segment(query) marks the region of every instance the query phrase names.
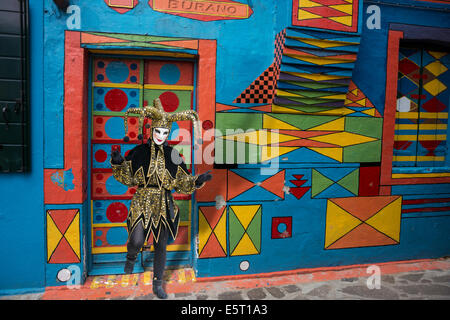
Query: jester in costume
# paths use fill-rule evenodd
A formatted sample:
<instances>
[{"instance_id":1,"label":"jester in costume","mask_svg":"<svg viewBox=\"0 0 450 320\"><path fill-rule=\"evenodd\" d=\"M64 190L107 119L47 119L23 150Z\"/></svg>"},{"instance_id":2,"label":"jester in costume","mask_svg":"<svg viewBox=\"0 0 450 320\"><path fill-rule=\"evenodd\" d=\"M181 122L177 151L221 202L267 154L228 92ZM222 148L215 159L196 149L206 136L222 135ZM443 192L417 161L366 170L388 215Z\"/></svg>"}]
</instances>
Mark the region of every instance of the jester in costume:
<instances>
[{"instance_id":1,"label":"jester in costume","mask_svg":"<svg viewBox=\"0 0 450 320\"><path fill-rule=\"evenodd\" d=\"M196 190L202 188L213 176L208 172L195 176L190 175L179 153L166 143L173 121L189 120L193 122L195 133L199 132L197 112L189 110L173 113L166 113L163 108L159 99L155 99L153 106L141 108L131 108L126 111L124 118L125 132L128 132L128 114L139 114L139 139L142 139L142 127L145 117L152 120L151 127L152 137L148 141L135 147L123 158L119 150L112 150L111 155L111 165L115 179L128 187L138 187L132 199L127 219L128 236L126 261L124 269L125 274L132 274L137 255L152 232L155 251L154 264L153 292L158 298L165 299L167 295L163 288L163 277L166 261L166 246L170 235L172 239L176 239L179 223L179 209L174 202L172 195L172 190L184 194L191 194ZM124 140L129 141L127 135Z\"/></svg>"}]
</instances>

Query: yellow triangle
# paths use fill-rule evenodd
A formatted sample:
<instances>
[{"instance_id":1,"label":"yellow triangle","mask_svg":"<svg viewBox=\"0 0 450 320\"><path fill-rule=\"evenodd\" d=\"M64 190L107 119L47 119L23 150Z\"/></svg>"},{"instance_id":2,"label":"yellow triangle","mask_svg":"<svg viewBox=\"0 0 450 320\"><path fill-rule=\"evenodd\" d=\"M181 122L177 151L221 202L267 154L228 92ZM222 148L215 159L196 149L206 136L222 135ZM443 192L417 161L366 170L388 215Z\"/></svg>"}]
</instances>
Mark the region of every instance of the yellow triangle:
<instances>
[{"instance_id":1,"label":"yellow triangle","mask_svg":"<svg viewBox=\"0 0 450 320\"><path fill-rule=\"evenodd\" d=\"M351 114L356 112L354 111L356 110L353 110L349 108L346 107L344 112L342 113L345 115Z\"/></svg>"},{"instance_id":2,"label":"yellow triangle","mask_svg":"<svg viewBox=\"0 0 450 320\"><path fill-rule=\"evenodd\" d=\"M298 15L298 19L301 20L306 20L313 19L322 18L322 16L314 14L304 10L300 9L299 8Z\"/></svg>"},{"instance_id":3,"label":"yellow triangle","mask_svg":"<svg viewBox=\"0 0 450 320\"><path fill-rule=\"evenodd\" d=\"M351 4L344 4L342 5L333 5L328 7L332 8L338 10L338 11L346 13L350 15L352 14L353 5Z\"/></svg>"},{"instance_id":4,"label":"yellow triangle","mask_svg":"<svg viewBox=\"0 0 450 320\"><path fill-rule=\"evenodd\" d=\"M343 209L338 206L332 201L328 200L327 204L326 217L325 245L325 249L326 248L340 238L360 224L362 223L360 220L354 217Z\"/></svg>"},{"instance_id":5,"label":"yellow triangle","mask_svg":"<svg viewBox=\"0 0 450 320\"><path fill-rule=\"evenodd\" d=\"M301 113L303 112L293 109L276 105L273 104L272 107L272 112L275 113L281 113L296 114ZM295 129L298 130L298 128Z\"/></svg>"},{"instance_id":6,"label":"yellow triangle","mask_svg":"<svg viewBox=\"0 0 450 320\"><path fill-rule=\"evenodd\" d=\"M78 257L79 258L81 257L80 250L80 232L79 227L80 229L79 217L79 213L78 211L65 233L64 236Z\"/></svg>"},{"instance_id":7,"label":"yellow triangle","mask_svg":"<svg viewBox=\"0 0 450 320\"><path fill-rule=\"evenodd\" d=\"M231 206L232 209L236 216L239 220L244 228L244 229L248 229L247 228L253 218L260 207L260 205L246 205L242 206Z\"/></svg>"},{"instance_id":8,"label":"yellow triangle","mask_svg":"<svg viewBox=\"0 0 450 320\"><path fill-rule=\"evenodd\" d=\"M200 208L199 213L199 229L198 233L199 241L199 247L198 252L201 253L209 238L211 234L212 230L203 213Z\"/></svg>"},{"instance_id":9,"label":"yellow triangle","mask_svg":"<svg viewBox=\"0 0 450 320\"><path fill-rule=\"evenodd\" d=\"M399 243L400 230L401 210L402 197L395 200L382 209L377 213L373 216L364 222L393 239Z\"/></svg>"},{"instance_id":10,"label":"yellow triangle","mask_svg":"<svg viewBox=\"0 0 450 320\"><path fill-rule=\"evenodd\" d=\"M273 117L272 117L265 114L263 116L263 128L266 129L275 129L294 130L299 130L299 128L293 126L287 123Z\"/></svg>"},{"instance_id":11,"label":"yellow triangle","mask_svg":"<svg viewBox=\"0 0 450 320\"><path fill-rule=\"evenodd\" d=\"M320 65L338 64L343 63L348 62L342 59L338 59L319 57L312 57L297 55L290 54L286 54L286 55L295 59L308 62L313 64Z\"/></svg>"},{"instance_id":12,"label":"yellow triangle","mask_svg":"<svg viewBox=\"0 0 450 320\"><path fill-rule=\"evenodd\" d=\"M312 150L318 153L335 160L341 162L343 161L343 148L336 147L336 148L331 147L329 148L309 147L308 149Z\"/></svg>"},{"instance_id":13,"label":"yellow triangle","mask_svg":"<svg viewBox=\"0 0 450 320\"><path fill-rule=\"evenodd\" d=\"M343 0L349 3L353 3L353 0Z\"/></svg>"},{"instance_id":14,"label":"yellow triangle","mask_svg":"<svg viewBox=\"0 0 450 320\"><path fill-rule=\"evenodd\" d=\"M351 93L356 96L358 95L358 88L357 88L353 90L352 89Z\"/></svg>"},{"instance_id":15,"label":"yellow triangle","mask_svg":"<svg viewBox=\"0 0 450 320\"><path fill-rule=\"evenodd\" d=\"M303 42L317 47L324 48L344 46L348 44L344 42L332 41L325 40L307 39L298 39ZM348 43L349 46L352 43Z\"/></svg>"},{"instance_id":16,"label":"yellow triangle","mask_svg":"<svg viewBox=\"0 0 450 320\"><path fill-rule=\"evenodd\" d=\"M235 248L231 255L231 256L248 255L252 255L257 254L259 253L250 239L250 238L247 233L244 233L243 237L242 238Z\"/></svg>"},{"instance_id":17,"label":"yellow triangle","mask_svg":"<svg viewBox=\"0 0 450 320\"><path fill-rule=\"evenodd\" d=\"M299 3L299 7L302 8L309 7L313 7L322 6L322 5L312 1L308 0L300 0Z\"/></svg>"},{"instance_id":18,"label":"yellow triangle","mask_svg":"<svg viewBox=\"0 0 450 320\"><path fill-rule=\"evenodd\" d=\"M58 229L49 214L47 212L47 261L50 259L51 255L57 246L62 236L61 232Z\"/></svg>"},{"instance_id":19,"label":"yellow triangle","mask_svg":"<svg viewBox=\"0 0 450 320\"><path fill-rule=\"evenodd\" d=\"M214 233L216 236L221 246L225 253L227 252L227 247L226 222L226 214L223 214L223 211L221 217L217 223L216 227L214 229Z\"/></svg>"},{"instance_id":20,"label":"yellow triangle","mask_svg":"<svg viewBox=\"0 0 450 320\"><path fill-rule=\"evenodd\" d=\"M349 77L345 76L326 75L320 74L310 74L294 72L285 72L286 74L290 74L292 75L301 77L312 80L317 81L333 80L338 79L346 79Z\"/></svg>"},{"instance_id":21,"label":"yellow triangle","mask_svg":"<svg viewBox=\"0 0 450 320\"><path fill-rule=\"evenodd\" d=\"M323 96L319 98L326 99L336 99L345 100L346 96L346 94L337 94L335 95Z\"/></svg>"},{"instance_id":22,"label":"yellow triangle","mask_svg":"<svg viewBox=\"0 0 450 320\"><path fill-rule=\"evenodd\" d=\"M343 117L337 119L320 125L312 128L308 129L308 131L344 131L345 127L345 118Z\"/></svg>"},{"instance_id":23,"label":"yellow triangle","mask_svg":"<svg viewBox=\"0 0 450 320\"><path fill-rule=\"evenodd\" d=\"M361 112L368 115L375 117L375 109L373 108L372 108L362 111Z\"/></svg>"},{"instance_id":24,"label":"yellow triangle","mask_svg":"<svg viewBox=\"0 0 450 320\"><path fill-rule=\"evenodd\" d=\"M428 51L428 53L434 57L434 58L439 59L448 53L446 52L432 51Z\"/></svg>"},{"instance_id":25,"label":"yellow triangle","mask_svg":"<svg viewBox=\"0 0 450 320\"><path fill-rule=\"evenodd\" d=\"M274 113L303 114L325 115L331 115L335 116L338 115L338 116L350 114L356 112L353 110L351 110L347 108L342 107L338 107L334 109L327 110L314 112L307 112L279 106L275 105L272 105L272 112ZM300 128L296 128L296 130L301 130ZM310 130L312 129L307 129Z\"/></svg>"},{"instance_id":26,"label":"yellow triangle","mask_svg":"<svg viewBox=\"0 0 450 320\"><path fill-rule=\"evenodd\" d=\"M350 14L349 16L337 17L330 17L328 18L339 23L343 24L347 26L351 26L352 24L352 17Z\"/></svg>"},{"instance_id":27,"label":"yellow triangle","mask_svg":"<svg viewBox=\"0 0 450 320\"><path fill-rule=\"evenodd\" d=\"M282 155L290 152L299 148L300 147L282 147L274 146L276 147L267 146L263 146L262 149L261 156L261 160L262 162L278 157Z\"/></svg>"},{"instance_id":28,"label":"yellow triangle","mask_svg":"<svg viewBox=\"0 0 450 320\"><path fill-rule=\"evenodd\" d=\"M364 107L366 106L366 98L362 98L364 99L360 99L360 100L354 102Z\"/></svg>"},{"instance_id":29,"label":"yellow triangle","mask_svg":"<svg viewBox=\"0 0 450 320\"><path fill-rule=\"evenodd\" d=\"M345 115L351 114L356 112L356 111L349 108L345 108L345 109L342 114Z\"/></svg>"},{"instance_id":30,"label":"yellow triangle","mask_svg":"<svg viewBox=\"0 0 450 320\"><path fill-rule=\"evenodd\" d=\"M301 97L301 95L288 92L283 90L277 89L276 94L277 95L281 96L296 97Z\"/></svg>"},{"instance_id":31,"label":"yellow triangle","mask_svg":"<svg viewBox=\"0 0 450 320\"><path fill-rule=\"evenodd\" d=\"M339 132L337 133L333 133L316 137L308 138L311 140L328 143L334 144L343 147L347 146L360 144L377 140L377 139L361 135L348 132Z\"/></svg>"}]
</instances>

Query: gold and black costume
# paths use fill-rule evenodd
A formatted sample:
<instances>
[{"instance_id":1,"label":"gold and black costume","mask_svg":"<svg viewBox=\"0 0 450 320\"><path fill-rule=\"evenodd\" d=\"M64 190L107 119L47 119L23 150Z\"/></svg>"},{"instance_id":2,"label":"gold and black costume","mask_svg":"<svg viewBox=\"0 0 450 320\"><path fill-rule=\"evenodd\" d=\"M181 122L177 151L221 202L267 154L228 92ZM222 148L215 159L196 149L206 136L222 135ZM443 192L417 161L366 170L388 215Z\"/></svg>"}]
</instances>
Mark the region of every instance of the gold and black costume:
<instances>
[{"instance_id":1,"label":"gold and black costume","mask_svg":"<svg viewBox=\"0 0 450 320\"><path fill-rule=\"evenodd\" d=\"M111 165L115 179L128 187L138 187L133 196L127 218L128 237L126 263L123 271L128 274L132 272L137 255L144 243L152 232L154 241L154 268L153 291L159 298L164 299L168 297L162 286L162 281L166 259L166 247L169 235L175 240L178 232L179 220L179 209L174 203L172 191L184 194L192 194L195 190L203 187L212 176L208 172L197 176L191 176L179 153L166 143L157 145L151 137L147 143L138 145L131 150L124 159L116 148L111 151ZM159 99L155 99L152 107L130 108L125 113L124 120L125 132L128 132L128 117L130 113L139 116L139 139L142 139L143 124L145 117L152 120L151 129L156 135L158 142L166 140L173 121L189 120L193 122L195 133L200 138L198 114L192 110L187 110L174 113L165 112ZM157 137L161 133L161 129L165 129L165 136L164 140ZM129 141L127 135L124 140Z\"/></svg>"},{"instance_id":2,"label":"gold and black costume","mask_svg":"<svg viewBox=\"0 0 450 320\"><path fill-rule=\"evenodd\" d=\"M138 187L132 199L127 219L127 229L130 236L137 224L142 222L146 240L151 232L155 242L158 242L162 223L168 228L173 239L177 236L179 221L179 210L173 200L172 191L183 194L191 194L197 189L203 187L205 183L196 188L195 182L198 177L190 175L187 168L177 150L165 144L158 146L150 138L148 143L139 145L132 149L121 164L111 164L115 179L128 187Z\"/></svg>"}]
</instances>

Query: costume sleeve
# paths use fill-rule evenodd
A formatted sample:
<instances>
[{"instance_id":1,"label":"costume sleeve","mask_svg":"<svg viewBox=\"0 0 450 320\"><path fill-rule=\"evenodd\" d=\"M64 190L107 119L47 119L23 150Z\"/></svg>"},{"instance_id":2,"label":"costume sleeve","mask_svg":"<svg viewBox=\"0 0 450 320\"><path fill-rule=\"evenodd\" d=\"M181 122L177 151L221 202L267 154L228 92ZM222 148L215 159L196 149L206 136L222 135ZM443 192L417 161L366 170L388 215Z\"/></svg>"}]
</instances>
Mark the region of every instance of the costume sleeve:
<instances>
[{"instance_id":1,"label":"costume sleeve","mask_svg":"<svg viewBox=\"0 0 450 320\"><path fill-rule=\"evenodd\" d=\"M174 186L175 192L185 194L192 194L195 190L200 188L195 186L195 181L197 180L197 176L193 176L191 175L187 172L180 166L179 165L176 175L174 183Z\"/></svg>"},{"instance_id":2,"label":"costume sleeve","mask_svg":"<svg viewBox=\"0 0 450 320\"><path fill-rule=\"evenodd\" d=\"M111 164L112 169L114 178L119 182L129 187L136 186L137 184L132 173L132 170L131 161L124 161L120 164Z\"/></svg>"},{"instance_id":3,"label":"costume sleeve","mask_svg":"<svg viewBox=\"0 0 450 320\"><path fill-rule=\"evenodd\" d=\"M173 182L173 187L176 193L187 194L192 194L196 190L201 188L206 184L204 183L197 187L195 183L198 177L199 176L194 176L189 173L186 166L181 157L178 155L179 159L174 159L178 165L176 174L175 178Z\"/></svg>"}]
</instances>

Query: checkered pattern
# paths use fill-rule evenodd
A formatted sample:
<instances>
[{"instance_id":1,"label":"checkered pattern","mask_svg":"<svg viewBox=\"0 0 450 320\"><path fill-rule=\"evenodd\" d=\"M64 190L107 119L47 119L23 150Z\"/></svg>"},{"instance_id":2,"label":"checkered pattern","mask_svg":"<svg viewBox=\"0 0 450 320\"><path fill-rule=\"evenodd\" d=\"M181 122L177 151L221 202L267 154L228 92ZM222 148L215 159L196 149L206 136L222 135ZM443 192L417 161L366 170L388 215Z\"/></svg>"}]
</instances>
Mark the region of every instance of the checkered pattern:
<instances>
[{"instance_id":1,"label":"checkered pattern","mask_svg":"<svg viewBox=\"0 0 450 320\"><path fill-rule=\"evenodd\" d=\"M276 35L275 39L274 62L243 92L235 99L234 103L272 103L280 68L281 60L286 32L285 28Z\"/></svg>"},{"instance_id":2,"label":"checkered pattern","mask_svg":"<svg viewBox=\"0 0 450 320\"><path fill-rule=\"evenodd\" d=\"M286 33L286 29L281 30L276 36L275 41L274 58L274 62L275 68L279 70L282 58L283 51Z\"/></svg>"},{"instance_id":3,"label":"checkered pattern","mask_svg":"<svg viewBox=\"0 0 450 320\"><path fill-rule=\"evenodd\" d=\"M273 64L270 66L237 98L235 99L234 103L271 103L273 97L275 77L274 76L274 66Z\"/></svg>"}]
</instances>

